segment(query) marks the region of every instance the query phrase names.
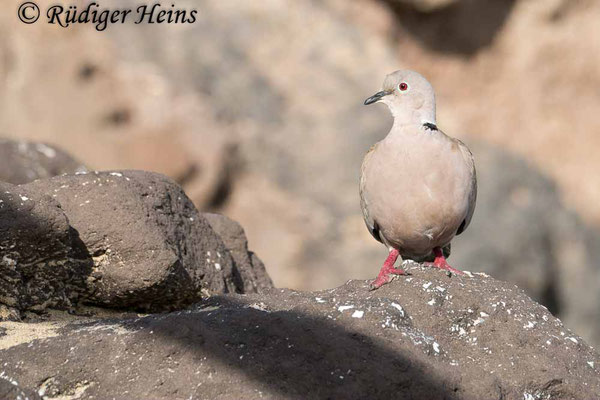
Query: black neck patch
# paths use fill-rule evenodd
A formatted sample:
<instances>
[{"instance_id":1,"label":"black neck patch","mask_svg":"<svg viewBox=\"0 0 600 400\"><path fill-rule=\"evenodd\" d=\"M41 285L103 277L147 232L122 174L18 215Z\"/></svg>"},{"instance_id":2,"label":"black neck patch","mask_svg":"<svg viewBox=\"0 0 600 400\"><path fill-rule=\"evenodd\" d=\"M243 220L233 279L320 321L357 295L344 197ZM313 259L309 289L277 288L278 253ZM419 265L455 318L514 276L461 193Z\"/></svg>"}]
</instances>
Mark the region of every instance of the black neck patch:
<instances>
[{"instance_id":1,"label":"black neck patch","mask_svg":"<svg viewBox=\"0 0 600 400\"><path fill-rule=\"evenodd\" d=\"M436 125L432 123L424 123L423 125L426 129L434 131L437 131L438 129Z\"/></svg>"}]
</instances>

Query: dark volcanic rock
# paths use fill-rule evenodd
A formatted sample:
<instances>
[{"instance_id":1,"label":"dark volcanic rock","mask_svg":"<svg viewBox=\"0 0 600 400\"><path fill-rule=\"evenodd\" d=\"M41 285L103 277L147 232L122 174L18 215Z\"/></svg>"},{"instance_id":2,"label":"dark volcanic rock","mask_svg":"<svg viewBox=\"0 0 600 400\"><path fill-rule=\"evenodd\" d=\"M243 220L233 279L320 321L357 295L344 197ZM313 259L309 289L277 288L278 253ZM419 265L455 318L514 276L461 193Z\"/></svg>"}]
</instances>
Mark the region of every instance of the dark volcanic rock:
<instances>
[{"instance_id":1,"label":"dark volcanic rock","mask_svg":"<svg viewBox=\"0 0 600 400\"><path fill-rule=\"evenodd\" d=\"M23 187L0 182L0 304L4 305L0 319L17 318L22 310L41 310L48 307L59 308L69 308L84 292L86 278L91 270L92 261L76 231L72 229L58 202L49 196L34 193Z\"/></svg>"},{"instance_id":2,"label":"dark volcanic rock","mask_svg":"<svg viewBox=\"0 0 600 400\"><path fill-rule=\"evenodd\" d=\"M47 180L40 180L23 186L37 193L51 193L61 205L72 227L77 230L94 264L88 283L90 290L89 302L112 307L131 307L152 310L167 308L172 309L200 299L202 289L206 294L217 293L255 291L253 283L241 281L242 275L235 265L229 251L204 217L200 215L179 185L163 175L140 171L100 172L57 177Z\"/></svg>"},{"instance_id":3,"label":"dark volcanic rock","mask_svg":"<svg viewBox=\"0 0 600 400\"><path fill-rule=\"evenodd\" d=\"M239 271L244 293L250 293L259 292L267 288L273 287L273 284L265 269L264 265L257 255L248 249L248 242L243 227L238 223L223 215L210 213L204 213L203 215L208 221L213 229L221 238L231 254L237 270Z\"/></svg>"},{"instance_id":4,"label":"dark volcanic rock","mask_svg":"<svg viewBox=\"0 0 600 400\"><path fill-rule=\"evenodd\" d=\"M336 289L313 293L271 289L262 294L215 296L199 307L186 311L145 317L69 323L55 332L58 336L11 345L6 345L19 331L13 326L0 341L0 354L7 375L16 377L26 387L38 390L46 377L54 377L43 389L54 396L70 394L80 387L80 399L141 398L166 399L326 399L519 399L591 399L600 394L600 357L579 337L568 330L543 307L530 300L521 290L483 275L449 277L441 271L416 267L408 269L411 273L374 292L368 292L368 281L353 281Z\"/></svg>"},{"instance_id":5,"label":"dark volcanic rock","mask_svg":"<svg viewBox=\"0 0 600 400\"><path fill-rule=\"evenodd\" d=\"M37 400L42 398L38 394L33 392L29 390L24 390L19 387L18 382L0 373L0 399L5 400Z\"/></svg>"},{"instance_id":6,"label":"dark volcanic rock","mask_svg":"<svg viewBox=\"0 0 600 400\"><path fill-rule=\"evenodd\" d=\"M211 294L232 292L253 293L273 286L260 260L247 249L247 242L240 225L224 217L211 217L224 240L215 232L205 217L198 212L179 186L163 175L139 171L83 173L39 180L22 186L0 183L0 319L19 319L25 311L42 311L48 308L67 309L82 303L138 310L159 310L180 308Z\"/></svg>"},{"instance_id":7,"label":"dark volcanic rock","mask_svg":"<svg viewBox=\"0 0 600 400\"><path fill-rule=\"evenodd\" d=\"M48 144L0 139L0 181L16 184L28 183L37 179L50 177L63 174L81 172L86 170L86 167L68 154L54 146Z\"/></svg>"}]
</instances>

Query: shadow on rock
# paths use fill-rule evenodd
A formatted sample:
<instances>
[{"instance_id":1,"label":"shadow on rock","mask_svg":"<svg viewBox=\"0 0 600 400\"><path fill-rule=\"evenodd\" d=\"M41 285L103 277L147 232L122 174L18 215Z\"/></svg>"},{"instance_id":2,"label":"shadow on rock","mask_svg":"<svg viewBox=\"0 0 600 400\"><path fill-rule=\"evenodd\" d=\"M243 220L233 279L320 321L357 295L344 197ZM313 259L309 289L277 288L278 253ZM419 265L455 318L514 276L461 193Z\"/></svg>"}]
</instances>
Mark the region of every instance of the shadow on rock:
<instances>
[{"instance_id":1,"label":"shadow on rock","mask_svg":"<svg viewBox=\"0 0 600 400\"><path fill-rule=\"evenodd\" d=\"M358 330L352 330L324 316L315 316L295 311L271 311L262 308L264 304L246 304L230 297L212 298L208 304L203 306L203 315L199 318L198 314L182 314L177 317L177 322L166 324L160 321L148 320L141 323L165 341L175 341L185 351L190 351L197 357L216 357L221 361L213 372L214 382L209 386L211 395L220 396L223 392L219 385L226 385L239 380L252 380L256 383L239 385L243 387L256 387L257 392L285 395L285 398L314 399L366 399L412 398L419 399L452 399L458 388L451 380L438 376L419 362L411 351L394 349L383 339ZM236 398L237 394L229 388L227 398ZM248 392L239 392L239 398L247 398Z\"/></svg>"},{"instance_id":2,"label":"shadow on rock","mask_svg":"<svg viewBox=\"0 0 600 400\"><path fill-rule=\"evenodd\" d=\"M108 320L92 323L76 323L63 328L59 336L44 340L0 350L0 355L7 364L7 373L17 376L24 387L42 391L49 397L79 394L81 399L131 398L176 399L377 399L401 398L410 399L459 399L457 374L444 378L427 366L421 349L408 346L404 349L393 348L391 338L380 337L364 329L344 326L348 321L334 321L321 313L292 310L270 310L256 298L218 296L194 310L126 320ZM393 324L410 324L409 320L398 317ZM66 357L65 363L49 362Z\"/></svg>"},{"instance_id":3,"label":"shadow on rock","mask_svg":"<svg viewBox=\"0 0 600 400\"><path fill-rule=\"evenodd\" d=\"M25 188L0 182L0 311L0 319L19 319L23 310L40 311L46 308L69 308L86 293L86 281L91 273L93 263L92 258L77 232L69 223L58 202L49 196L37 194Z\"/></svg>"},{"instance_id":4,"label":"shadow on rock","mask_svg":"<svg viewBox=\"0 0 600 400\"><path fill-rule=\"evenodd\" d=\"M393 282L374 292L368 292L368 281L351 281L341 287L319 292L300 292L283 289L269 289L260 294L215 296L185 311L139 317L86 321L76 320L66 325L22 324L6 325L6 334L0 341L0 356L6 376L16 377L23 388L32 389L52 398L78 395L80 399L144 398L159 399L431 399L552 398L570 399L593 398L600 388L597 377L600 356L578 336L568 330L544 308L532 301L521 290L482 274L460 277L416 265L411 267L411 276ZM35 333L23 339L22 330Z\"/></svg>"}]
</instances>

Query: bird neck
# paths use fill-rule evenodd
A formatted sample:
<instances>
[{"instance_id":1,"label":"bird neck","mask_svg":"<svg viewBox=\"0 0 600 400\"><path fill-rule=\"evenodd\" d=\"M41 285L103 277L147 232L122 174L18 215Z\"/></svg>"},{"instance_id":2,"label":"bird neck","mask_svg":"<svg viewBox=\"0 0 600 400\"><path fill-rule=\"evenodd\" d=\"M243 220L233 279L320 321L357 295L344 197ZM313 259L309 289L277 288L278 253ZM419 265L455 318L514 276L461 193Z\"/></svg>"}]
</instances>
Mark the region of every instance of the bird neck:
<instances>
[{"instance_id":1,"label":"bird neck","mask_svg":"<svg viewBox=\"0 0 600 400\"><path fill-rule=\"evenodd\" d=\"M428 130L432 131L437 129L436 118L409 118L411 119L394 118L394 122L390 131L390 135L401 134L409 132L417 132L423 130Z\"/></svg>"},{"instance_id":2,"label":"bird neck","mask_svg":"<svg viewBox=\"0 0 600 400\"><path fill-rule=\"evenodd\" d=\"M409 116L405 115L396 115L392 126L385 140L391 143L401 143L411 137L417 139L425 133L437 133L437 128L435 115L430 115L424 118L423 114L416 112Z\"/></svg>"},{"instance_id":3,"label":"bird neck","mask_svg":"<svg viewBox=\"0 0 600 400\"><path fill-rule=\"evenodd\" d=\"M403 126L418 125L431 124L436 125L436 120L435 105L428 104L428 105L420 107L416 109L409 109L402 107L389 107L394 120L392 131L395 127L399 128Z\"/></svg>"}]
</instances>

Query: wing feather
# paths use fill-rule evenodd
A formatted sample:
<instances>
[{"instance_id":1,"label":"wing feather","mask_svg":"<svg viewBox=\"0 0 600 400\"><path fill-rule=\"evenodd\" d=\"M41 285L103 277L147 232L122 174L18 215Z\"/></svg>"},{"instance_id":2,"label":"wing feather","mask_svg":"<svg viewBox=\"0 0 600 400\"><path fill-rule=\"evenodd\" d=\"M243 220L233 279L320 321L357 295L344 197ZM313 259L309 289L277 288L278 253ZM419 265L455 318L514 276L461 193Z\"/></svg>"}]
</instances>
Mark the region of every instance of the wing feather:
<instances>
[{"instance_id":1,"label":"wing feather","mask_svg":"<svg viewBox=\"0 0 600 400\"><path fill-rule=\"evenodd\" d=\"M366 166L370 160L371 157L378 144L377 143L371 147L365 156L362 163L361 167L361 171L359 188L361 209L363 214L363 218L368 229L368 230L375 239L380 242L383 243L380 232L378 223L369 215L369 208L368 201L365 196L366 178L365 172Z\"/></svg>"},{"instance_id":2,"label":"wing feather","mask_svg":"<svg viewBox=\"0 0 600 400\"><path fill-rule=\"evenodd\" d=\"M458 145L462 153L462 154L470 168L471 174L470 191L468 199L468 210L465 218L461 224L457 231L457 235L458 235L465 231L469 225L471 220L474 213L476 203L477 193L477 181L475 165L474 158L472 153L468 147L461 141L457 139L452 138Z\"/></svg>"}]
</instances>

